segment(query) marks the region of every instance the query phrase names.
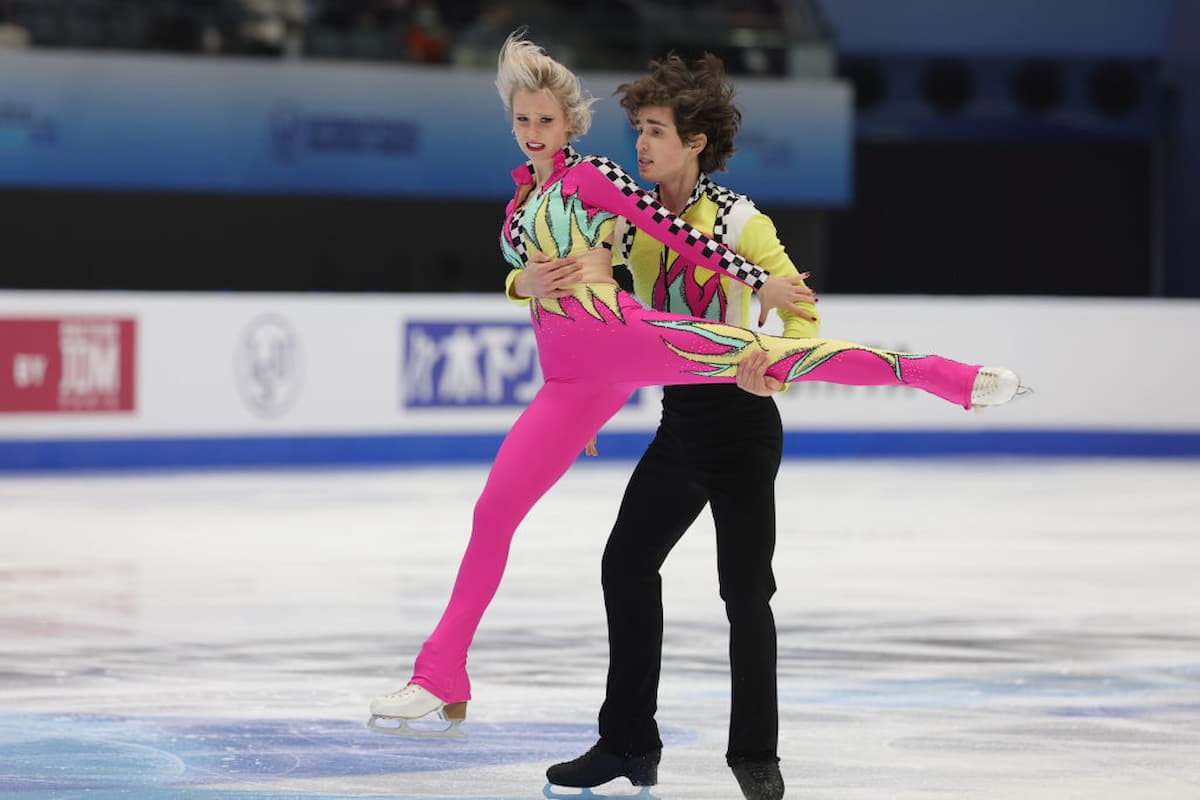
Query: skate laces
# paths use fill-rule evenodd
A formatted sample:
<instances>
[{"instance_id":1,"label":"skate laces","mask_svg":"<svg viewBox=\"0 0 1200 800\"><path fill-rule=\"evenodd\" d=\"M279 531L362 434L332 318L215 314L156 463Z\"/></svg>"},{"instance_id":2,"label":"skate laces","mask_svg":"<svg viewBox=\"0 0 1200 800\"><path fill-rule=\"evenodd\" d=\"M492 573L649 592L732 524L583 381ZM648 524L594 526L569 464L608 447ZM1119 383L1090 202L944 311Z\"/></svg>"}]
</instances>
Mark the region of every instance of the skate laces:
<instances>
[{"instance_id":1,"label":"skate laces","mask_svg":"<svg viewBox=\"0 0 1200 800\"><path fill-rule=\"evenodd\" d=\"M973 407L983 407L1002 404L1032 393L1030 388L1022 384L1018 375L1010 369L999 367L983 367L977 372L971 393L971 403Z\"/></svg>"},{"instance_id":2,"label":"skate laces","mask_svg":"<svg viewBox=\"0 0 1200 800\"><path fill-rule=\"evenodd\" d=\"M998 390L1000 381L1000 371L990 368L984 368L979 370L972 388L972 393L973 403L978 403L982 402L986 399L990 399L993 394Z\"/></svg>"},{"instance_id":3,"label":"skate laces","mask_svg":"<svg viewBox=\"0 0 1200 800\"><path fill-rule=\"evenodd\" d=\"M408 684L400 689L385 695L385 697L393 699L404 699L419 694L420 687L415 684Z\"/></svg>"}]
</instances>

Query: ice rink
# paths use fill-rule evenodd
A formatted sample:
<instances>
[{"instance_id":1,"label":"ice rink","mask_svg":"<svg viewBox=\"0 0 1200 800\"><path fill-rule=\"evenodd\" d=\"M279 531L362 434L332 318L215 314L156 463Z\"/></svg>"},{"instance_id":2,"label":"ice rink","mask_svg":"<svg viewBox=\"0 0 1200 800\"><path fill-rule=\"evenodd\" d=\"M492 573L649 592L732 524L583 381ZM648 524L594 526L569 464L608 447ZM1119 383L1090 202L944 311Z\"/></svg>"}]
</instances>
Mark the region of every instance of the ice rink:
<instances>
[{"instance_id":1,"label":"ice rink","mask_svg":"<svg viewBox=\"0 0 1200 800\"><path fill-rule=\"evenodd\" d=\"M475 691L461 741L385 737L365 728L369 698L402 685L449 592L484 468L0 477L0 796L22 800L83 799L361 798L526 800L543 796L546 765L580 754L593 743L607 660L598 560L631 463L579 463L530 516L517 535L504 584L478 634L469 663ZM777 554L782 768L790 798L1088 798L1200 798L1200 461L949 460L785 461L779 482L780 533ZM723 759L729 698L724 615L717 593L711 523L703 518L676 550L664 571L667 623L659 719L667 745L653 796L665 800L727 800L741 796ZM594 791L599 798L638 794L621 779Z\"/></svg>"}]
</instances>

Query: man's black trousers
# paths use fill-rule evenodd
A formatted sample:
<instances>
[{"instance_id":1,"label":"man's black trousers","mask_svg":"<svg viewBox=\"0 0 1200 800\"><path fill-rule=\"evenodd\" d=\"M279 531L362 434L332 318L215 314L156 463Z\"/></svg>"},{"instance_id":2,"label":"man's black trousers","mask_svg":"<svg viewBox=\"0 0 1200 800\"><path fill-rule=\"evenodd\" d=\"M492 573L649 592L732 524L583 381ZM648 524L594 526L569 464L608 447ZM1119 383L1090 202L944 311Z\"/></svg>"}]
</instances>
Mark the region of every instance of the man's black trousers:
<instances>
[{"instance_id":1,"label":"man's black trousers","mask_svg":"<svg viewBox=\"0 0 1200 800\"><path fill-rule=\"evenodd\" d=\"M656 435L632 474L603 557L602 579L608 622L610 657L606 699L599 714L600 747L618 754L640 754L662 747L655 718L663 637L663 614L660 568L676 544L708 503L715 522L719 586L730 627L729 652L732 692L727 759L775 757L777 747L776 630L769 602L776 588L771 564L775 542L774 484L782 454L782 426L774 400L751 395L732 384L668 387L664 390L663 417Z\"/></svg>"}]
</instances>

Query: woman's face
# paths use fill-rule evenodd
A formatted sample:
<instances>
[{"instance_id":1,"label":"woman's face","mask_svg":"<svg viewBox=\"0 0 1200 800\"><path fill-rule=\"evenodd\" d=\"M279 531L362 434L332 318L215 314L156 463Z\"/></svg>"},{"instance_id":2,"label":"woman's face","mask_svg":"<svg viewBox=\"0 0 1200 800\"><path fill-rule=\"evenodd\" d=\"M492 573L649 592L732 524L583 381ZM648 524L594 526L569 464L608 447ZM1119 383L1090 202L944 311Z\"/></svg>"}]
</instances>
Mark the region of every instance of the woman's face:
<instances>
[{"instance_id":1,"label":"woman's face","mask_svg":"<svg viewBox=\"0 0 1200 800\"><path fill-rule=\"evenodd\" d=\"M566 115L558 102L548 91L519 91L514 94L512 102L512 121L514 134L523 153L530 159L536 161L549 160L569 142L568 132L569 126Z\"/></svg>"}]
</instances>

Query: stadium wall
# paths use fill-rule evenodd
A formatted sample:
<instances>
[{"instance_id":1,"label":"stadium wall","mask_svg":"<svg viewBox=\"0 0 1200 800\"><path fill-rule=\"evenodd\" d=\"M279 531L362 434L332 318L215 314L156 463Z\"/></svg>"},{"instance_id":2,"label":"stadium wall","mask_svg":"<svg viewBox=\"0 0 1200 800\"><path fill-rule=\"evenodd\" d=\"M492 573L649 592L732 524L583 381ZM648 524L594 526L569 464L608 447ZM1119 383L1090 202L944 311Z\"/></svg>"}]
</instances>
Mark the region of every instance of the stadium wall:
<instances>
[{"instance_id":1,"label":"stadium wall","mask_svg":"<svg viewBox=\"0 0 1200 800\"><path fill-rule=\"evenodd\" d=\"M254 467L485 462L542 380L525 310L494 295L337 295L0 292L0 471ZM823 296L824 335L909 352L936 352L961 359L1013 366L1037 392L1030 398L981 413L966 413L920 391L800 384L779 396L790 457L1065 456L1200 456L1200 374L1187 362L1187 348L1200 329L1200 301L1184 300L835 296ZM598 437L602 458L637 458L657 424L659 389L639 391Z\"/></svg>"}]
</instances>

